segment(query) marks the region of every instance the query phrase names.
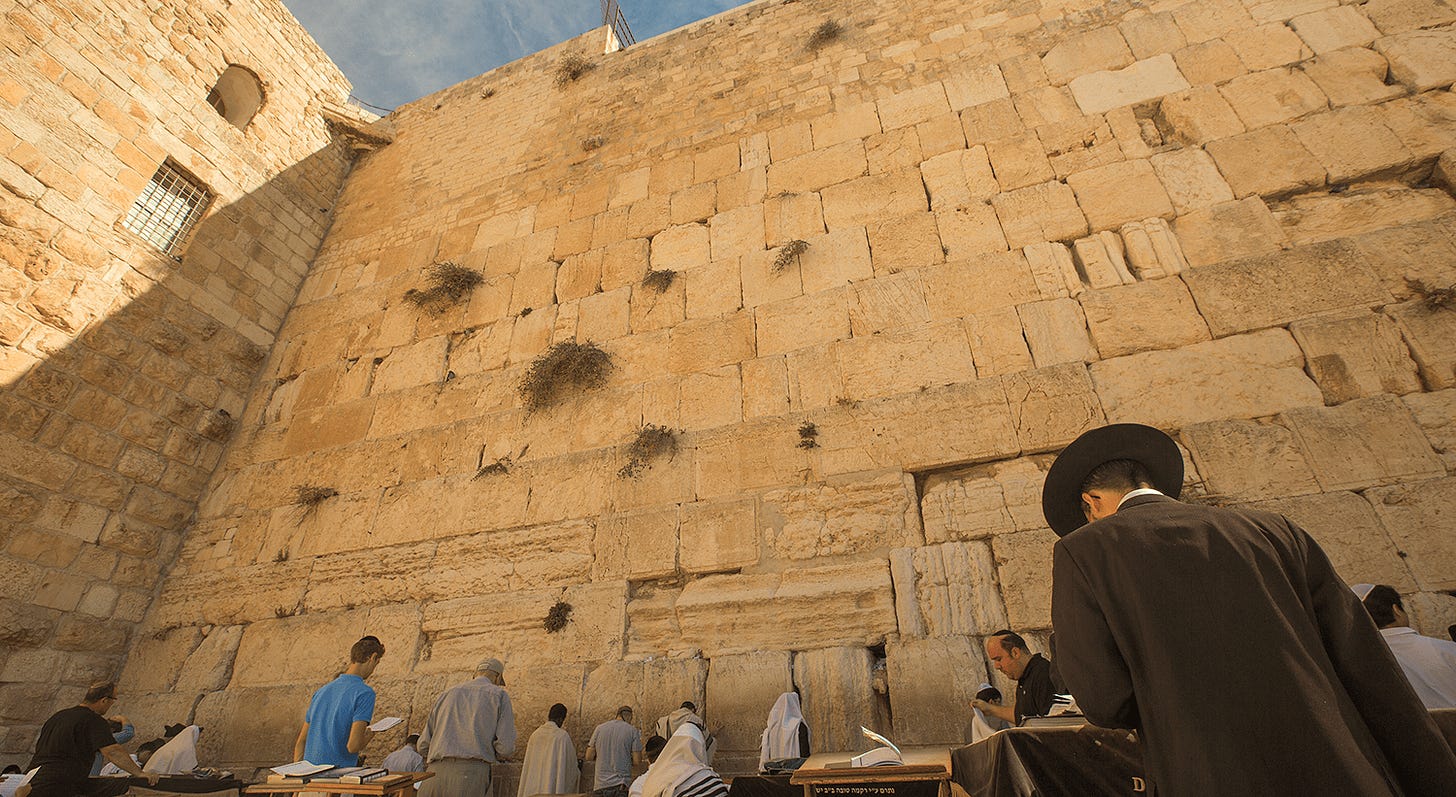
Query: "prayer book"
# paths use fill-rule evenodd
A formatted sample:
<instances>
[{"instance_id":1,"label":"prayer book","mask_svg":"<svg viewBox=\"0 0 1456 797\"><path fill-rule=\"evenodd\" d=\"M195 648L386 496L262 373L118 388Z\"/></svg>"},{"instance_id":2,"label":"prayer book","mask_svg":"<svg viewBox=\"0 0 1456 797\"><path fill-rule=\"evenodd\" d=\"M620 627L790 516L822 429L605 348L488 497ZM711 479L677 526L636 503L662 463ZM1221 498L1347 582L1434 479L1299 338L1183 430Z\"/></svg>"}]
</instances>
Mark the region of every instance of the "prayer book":
<instances>
[{"instance_id":1,"label":"prayer book","mask_svg":"<svg viewBox=\"0 0 1456 797\"><path fill-rule=\"evenodd\" d=\"M393 728L403 722L402 718L398 717L385 717L376 721L368 726L369 730L376 732L382 732Z\"/></svg>"},{"instance_id":2,"label":"prayer book","mask_svg":"<svg viewBox=\"0 0 1456 797\"><path fill-rule=\"evenodd\" d=\"M883 746L878 747L851 759L851 767L899 766L903 764L903 759L900 749L889 739L861 725L861 732L867 738Z\"/></svg>"},{"instance_id":3,"label":"prayer book","mask_svg":"<svg viewBox=\"0 0 1456 797\"><path fill-rule=\"evenodd\" d=\"M387 770L377 767L340 767L313 778L315 782L327 781L348 784L359 784L371 782L384 777L388 774Z\"/></svg>"},{"instance_id":4,"label":"prayer book","mask_svg":"<svg viewBox=\"0 0 1456 797\"><path fill-rule=\"evenodd\" d=\"M271 768L270 771L281 777L294 778L309 777L334 768L331 764L314 764L304 760Z\"/></svg>"}]
</instances>

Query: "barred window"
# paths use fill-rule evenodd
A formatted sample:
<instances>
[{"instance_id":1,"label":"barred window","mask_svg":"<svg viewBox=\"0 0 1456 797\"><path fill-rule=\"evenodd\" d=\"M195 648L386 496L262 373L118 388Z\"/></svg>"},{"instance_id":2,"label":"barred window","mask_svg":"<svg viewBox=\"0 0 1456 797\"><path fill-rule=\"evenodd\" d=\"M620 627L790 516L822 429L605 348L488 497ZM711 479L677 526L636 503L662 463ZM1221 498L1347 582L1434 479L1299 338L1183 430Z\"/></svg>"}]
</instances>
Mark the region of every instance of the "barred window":
<instances>
[{"instance_id":1,"label":"barred window","mask_svg":"<svg viewBox=\"0 0 1456 797\"><path fill-rule=\"evenodd\" d=\"M167 160L159 168L129 211L124 223L126 228L154 245L167 254L177 254L194 226L198 222L212 200L212 194L206 186Z\"/></svg>"}]
</instances>

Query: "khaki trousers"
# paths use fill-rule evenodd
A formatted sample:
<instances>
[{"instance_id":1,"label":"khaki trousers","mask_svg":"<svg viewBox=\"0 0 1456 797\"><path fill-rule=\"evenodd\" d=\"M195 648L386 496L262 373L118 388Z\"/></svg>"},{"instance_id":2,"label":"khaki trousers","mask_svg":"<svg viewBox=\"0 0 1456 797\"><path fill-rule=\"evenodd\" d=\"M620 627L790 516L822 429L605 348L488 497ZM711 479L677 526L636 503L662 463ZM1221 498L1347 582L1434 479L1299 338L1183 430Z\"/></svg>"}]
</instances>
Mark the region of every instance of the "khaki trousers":
<instances>
[{"instance_id":1,"label":"khaki trousers","mask_svg":"<svg viewBox=\"0 0 1456 797\"><path fill-rule=\"evenodd\" d=\"M417 797L489 797L492 783L490 762L474 759L445 758L429 762L425 770L435 775L421 784Z\"/></svg>"}]
</instances>

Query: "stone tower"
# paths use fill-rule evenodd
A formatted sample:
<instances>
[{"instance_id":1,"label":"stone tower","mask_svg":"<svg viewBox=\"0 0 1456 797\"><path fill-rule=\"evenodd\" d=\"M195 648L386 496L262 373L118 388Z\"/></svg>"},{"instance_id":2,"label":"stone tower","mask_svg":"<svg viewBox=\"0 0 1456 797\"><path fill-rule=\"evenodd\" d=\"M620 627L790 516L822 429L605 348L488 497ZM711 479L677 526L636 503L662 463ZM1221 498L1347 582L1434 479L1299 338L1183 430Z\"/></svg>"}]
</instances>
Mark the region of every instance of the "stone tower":
<instances>
[{"instance_id":1,"label":"stone tower","mask_svg":"<svg viewBox=\"0 0 1456 797\"><path fill-rule=\"evenodd\" d=\"M349 642L372 632L390 649L374 678L381 713L408 719L368 751L375 759L421 723L436 694L488 654L504 658L522 733L563 701L578 742L623 702L648 721L691 698L719 731L721 769L751 768L764 718L776 694L797 685L820 749L853 748L860 723L912 744L958 741L966 702L988 673L980 638L1007 625L1042 643L1049 624L1049 546L1036 498L1049 457L1084 429L1110 421L1150 422L1176 435L1187 452L1189 496L1283 511L1322 541L1347 579L1395 584L1430 633L1456 617L1456 551L1447 529L1456 505L1456 310L1440 289L1455 283L1456 14L1442 0L1209 0L1157 3L765 0L606 56L598 30L398 109L392 143L335 117L332 138L317 99L347 91L340 79L297 85L292 123L202 224L181 259L109 254L147 281L62 335L20 336L4 413L9 523L4 556L14 578L2 604L25 636L0 669L14 751L54 701L128 652L122 680L128 714L148 724L191 718L206 726L204 758L237 768L285 759L310 691L341 668ZM43 145L17 133L6 158L6 220L59 226L32 249L57 262L73 249L64 224L113 225L138 192L112 189L69 215L47 212L45 175L24 160ZM154 478L131 474L132 435L164 429ZM230 123L196 102L176 144L213 146L199 131ZM66 80L28 63L16 107L28 91L58 99ZM168 78L197 95L235 56L224 45L207 69ZM8 297L4 317L48 323L43 301ZM61 2L17 11L41 37ZM228 175L215 154L183 162L198 179ZM119 450L111 455L70 439L76 427ZM117 183L101 166L71 192ZM344 180L348 147L373 145ZM556 392L523 394L532 372ZM323 60L296 33L299 62ZM196 444L175 466L171 438ZM543 355L577 357L543 373ZM59 688L51 661L76 672ZM20 296L49 283L26 275Z\"/></svg>"}]
</instances>

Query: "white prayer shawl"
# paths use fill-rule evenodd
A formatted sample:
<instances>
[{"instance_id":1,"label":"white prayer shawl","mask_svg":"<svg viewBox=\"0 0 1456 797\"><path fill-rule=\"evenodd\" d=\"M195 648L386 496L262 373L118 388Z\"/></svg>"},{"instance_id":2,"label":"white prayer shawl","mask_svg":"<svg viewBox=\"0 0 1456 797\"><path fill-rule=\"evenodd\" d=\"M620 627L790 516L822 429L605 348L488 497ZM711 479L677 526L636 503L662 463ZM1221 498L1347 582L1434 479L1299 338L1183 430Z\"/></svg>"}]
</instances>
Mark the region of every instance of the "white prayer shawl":
<instances>
[{"instance_id":1,"label":"white prayer shawl","mask_svg":"<svg viewBox=\"0 0 1456 797\"><path fill-rule=\"evenodd\" d=\"M770 713L765 729L762 734L759 767L761 772L768 761L799 757L801 753L799 743L799 727L804 724L799 695L793 692L785 692L779 696Z\"/></svg>"},{"instance_id":2,"label":"white prayer shawl","mask_svg":"<svg viewBox=\"0 0 1456 797\"><path fill-rule=\"evenodd\" d=\"M684 723L692 722L706 727L706 723L694 712L686 708L678 708L669 714L659 718L655 726L656 733L665 739L671 738Z\"/></svg>"},{"instance_id":3,"label":"white prayer shawl","mask_svg":"<svg viewBox=\"0 0 1456 797\"><path fill-rule=\"evenodd\" d=\"M979 742L999 731L1010 727L1009 723L1002 719L985 715L980 709L973 709L974 716L971 722L971 743Z\"/></svg>"},{"instance_id":4,"label":"white prayer shawl","mask_svg":"<svg viewBox=\"0 0 1456 797\"><path fill-rule=\"evenodd\" d=\"M695 725L686 722L674 734L646 774L642 789L642 797L672 797L678 787L703 772L713 772L706 764L706 751L702 731Z\"/></svg>"},{"instance_id":5,"label":"white prayer shawl","mask_svg":"<svg viewBox=\"0 0 1456 797\"><path fill-rule=\"evenodd\" d=\"M1381 628L1380 633L1391 649L1400 667L1424 706L1429 710L1456 708L1456 643L1420 635L1408 627Z\"/></svg>"},{"instance_id":6,"label":"white prayer shawl","mask_svg":"<svg viewBox=\"0 0 1456 797\"><path fill-rule=\"evenodd\" d=\"M577 792L580 773L575 748L569 734L553 722L548 721L529 736L518 789L518 797L528 797L539 794L572 794Z\"/></svg>"},{"instance_id":7,"label":"white prayer shawl","mask_svg":"<svg viewBox=\"0 0 1456 797\"><path fill-rule=\"evenodd\" d=\"M196 743L201 731L198 725L189 725L154 753L145 766L144 771L149 773L166 774L179 774L188 773L197 768L198 764L196 749Z\"/></svg>"}]
</instances>

